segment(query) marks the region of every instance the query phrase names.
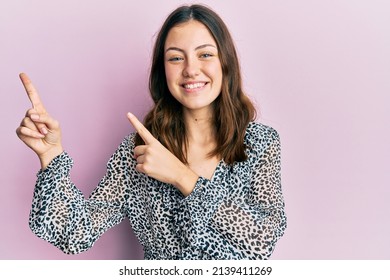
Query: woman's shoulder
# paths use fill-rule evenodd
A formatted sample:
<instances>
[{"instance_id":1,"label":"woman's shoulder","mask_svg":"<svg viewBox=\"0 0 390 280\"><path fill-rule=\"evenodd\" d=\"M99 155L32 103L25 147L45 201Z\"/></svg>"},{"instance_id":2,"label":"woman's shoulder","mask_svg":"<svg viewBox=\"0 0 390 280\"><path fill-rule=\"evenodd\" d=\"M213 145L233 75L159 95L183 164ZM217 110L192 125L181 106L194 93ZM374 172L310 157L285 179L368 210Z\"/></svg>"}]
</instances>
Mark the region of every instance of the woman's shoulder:
<instances>
[{"instance_id":1,"label":"woman's shoulder","mask_svg":"<svg viewBox=\"0 0 390 280\"><path fill-rule=\"evenodd\" d=\"M256 121L254 121L249 123L246 129L245 137L244 141L246 145L253 146L251 147L256 146L259 144L263 145L268 143L268 144L275 141L279 141L279 133L272 127L261 123Z\"/></svg>"}]
</instances>

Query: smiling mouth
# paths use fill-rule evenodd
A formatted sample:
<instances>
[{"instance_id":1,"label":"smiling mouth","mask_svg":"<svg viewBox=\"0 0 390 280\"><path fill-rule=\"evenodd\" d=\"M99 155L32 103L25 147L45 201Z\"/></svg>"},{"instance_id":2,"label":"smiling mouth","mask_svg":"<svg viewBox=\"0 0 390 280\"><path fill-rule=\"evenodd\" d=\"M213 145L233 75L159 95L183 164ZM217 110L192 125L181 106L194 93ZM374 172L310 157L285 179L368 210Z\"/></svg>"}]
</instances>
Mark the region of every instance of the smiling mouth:
<instances>
[{"instance_id":1,"label":"smiling mouth","mask_svg":"<svg viewBox=\"0 0 390 280\"><path fill-rule=\"evenodd\" d=\"M208 83L206 82L199 82L197 83L193 83L183 84L182 86L186 89L198 89L203 87Z\"/></svg>"}]
</instances>

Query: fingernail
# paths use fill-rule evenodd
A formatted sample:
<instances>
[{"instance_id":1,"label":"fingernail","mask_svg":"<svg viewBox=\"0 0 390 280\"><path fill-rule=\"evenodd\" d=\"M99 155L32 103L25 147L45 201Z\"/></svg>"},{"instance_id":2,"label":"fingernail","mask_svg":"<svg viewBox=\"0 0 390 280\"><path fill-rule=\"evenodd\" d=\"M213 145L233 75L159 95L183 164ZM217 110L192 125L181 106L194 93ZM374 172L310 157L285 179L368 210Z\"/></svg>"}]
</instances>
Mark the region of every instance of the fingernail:
<instances>
[{"instance_id":1,"label":"fingernail","mask_svg":"<svg viewBox=\"0 0 390 280\"><path fill-rule=\"evenodd\" d=\"M44 127L41 128L41 133L45 135L48 133L47 129Z\"/></svg>"},{"instance_id":2,"label":"fingernail","mask_svg":"<svg viewBox=\"0 0 390 280\"><path fill-rule=\"evenodd\" d=\"M134 115L132 113L128 112L127 115L129 117L133 117Z\"/></svg>"},{"instance_id":3,"label":"fingernail","mask_svg":"<svg viewBox=\"0 0 390 280\"><path fill-rule=\"evenodd\" d=\"M39 120L39 115L35 114L33 114L29 117L33 120Z\"/></svg>"}]
</instances>

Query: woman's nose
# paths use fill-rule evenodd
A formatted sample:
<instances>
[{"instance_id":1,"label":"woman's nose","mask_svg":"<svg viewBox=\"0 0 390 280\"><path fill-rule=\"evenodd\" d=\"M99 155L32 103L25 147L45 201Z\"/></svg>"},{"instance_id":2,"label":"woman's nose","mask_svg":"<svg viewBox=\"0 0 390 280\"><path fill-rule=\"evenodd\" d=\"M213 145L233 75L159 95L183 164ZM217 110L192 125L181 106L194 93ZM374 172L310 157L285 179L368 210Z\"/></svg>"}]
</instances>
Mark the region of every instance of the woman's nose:
<instances>
[{"instance_id":1,"label":"woman's nose","mask_svg":"<svg viewBox=\"0 0 390 280\"><path fill-rule=\"evenodd\" d=\"M186 62L185 66L183 70L183 76L188 78L192 78L198 76L200 73L200 62L193 58L189 58L191 59L187 59Z\"/></svg>"}]
</instances>

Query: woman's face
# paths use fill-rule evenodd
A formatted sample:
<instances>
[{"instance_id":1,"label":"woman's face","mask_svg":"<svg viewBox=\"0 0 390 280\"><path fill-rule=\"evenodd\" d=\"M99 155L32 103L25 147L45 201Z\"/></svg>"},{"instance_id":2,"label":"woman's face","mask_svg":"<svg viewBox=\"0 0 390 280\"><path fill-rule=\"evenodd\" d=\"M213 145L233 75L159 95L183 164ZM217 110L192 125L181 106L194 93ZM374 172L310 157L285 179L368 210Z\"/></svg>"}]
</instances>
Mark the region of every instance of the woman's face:
<instances>
[{"instance_id":1,"label":"woman's face","mask_svg":"<svg viewBox=\"0 0 390 280\"><path fill-rule=\"evenodd\" d=\"M212 102L218 97L221 91L222 81L222 70L219 58L217 45L214 39L204 24L194 20L192 20L174 27L169 31L164 48L165 57L164 61L167 84L170 91L174 98L184 106L187 110L210 110Z\"/></svg>"}]
</instances>

